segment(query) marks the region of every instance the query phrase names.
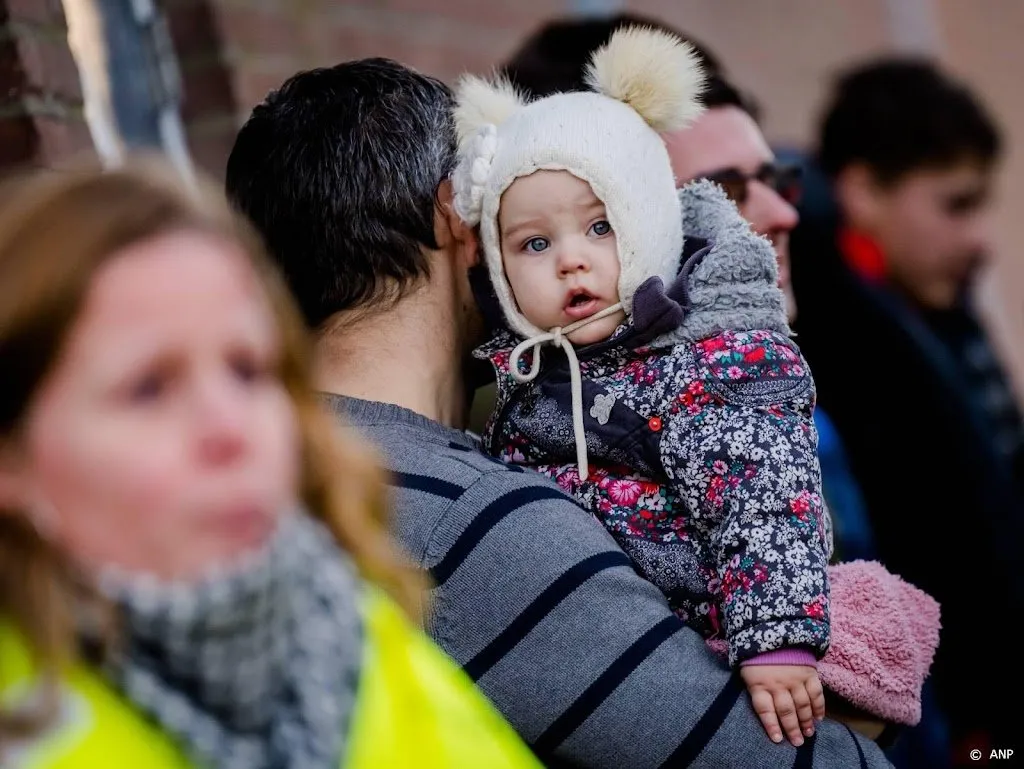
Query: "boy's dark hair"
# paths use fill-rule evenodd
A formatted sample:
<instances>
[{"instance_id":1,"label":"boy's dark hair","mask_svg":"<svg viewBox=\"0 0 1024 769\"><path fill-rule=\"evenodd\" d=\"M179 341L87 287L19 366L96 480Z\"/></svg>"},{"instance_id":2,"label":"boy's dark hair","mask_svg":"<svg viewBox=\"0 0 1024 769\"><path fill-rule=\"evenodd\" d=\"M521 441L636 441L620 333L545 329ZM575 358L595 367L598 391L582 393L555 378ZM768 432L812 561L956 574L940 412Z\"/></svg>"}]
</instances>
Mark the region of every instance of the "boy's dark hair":
<instances>
[{"instance_id":1,"label":"boy's dark hair","mask_svg":"<svg viewBox=\"0 0 1024 769\"><path fill-rule=\"evenodd\" d=\"M818 160L823 171L833 177L853 162L861 162L867 165L882 183L891 184L908 172L922 168L948 167L963 161L972 161L991 166L999 154L1001 141L997 127L973 93L928 61L917 59L883 59L853 68L839 78L821 124Z\"/></svg>"},{"instance_id":2,"label":"boy's dark hair","mask_svg":"<svg viewBox=\"0 0 1024 769\"><path fill-rule=\"evenodd\" d=\"M527 38L502 68L514 84L536 99L557 92L583 90L587 88L584 78L585 69L593 52L608 42L613 33L620 28L639 25L669 33L688 41L694 49L709 80L700 101L708 108L731 105L741 108L757 119L759 110L753 100L727 81L719 60L704 46L685 33L653 18L631 13L621 13L607 18L593 19L559 19L546 23Z\"/></svg>"},{"instance_id":3,"label":"boy's dark hair","mask_svg":"<svg viewBox=\"0 0 1024 769\"><path fill-rule=\"evenodd\" d=\"M257 106L238 134L227 164L226 189L229 198L263 235L271 255L281 269L310 326L317 327L335 313L395 297L429 271L421 247L436 248L434 226L436 189L455 166L455 131L451 115L452 95L447 85L386 59L365 59L296 74Z\"/></svg>"}]
</instances>

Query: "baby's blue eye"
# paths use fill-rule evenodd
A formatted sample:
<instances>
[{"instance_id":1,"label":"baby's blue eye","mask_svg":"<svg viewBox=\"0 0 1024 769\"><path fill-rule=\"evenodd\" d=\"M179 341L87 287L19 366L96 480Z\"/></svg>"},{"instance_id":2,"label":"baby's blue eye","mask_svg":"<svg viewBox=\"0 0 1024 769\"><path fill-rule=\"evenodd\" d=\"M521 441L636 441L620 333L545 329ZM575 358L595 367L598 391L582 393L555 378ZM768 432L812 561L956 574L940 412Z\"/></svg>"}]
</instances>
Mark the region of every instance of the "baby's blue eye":
<instances>
[{"instance_id":1,"label":"baby's blue eye","mask_svg":"<svg viewBox=\"0 0 1024 769\"><path fill-rule=\"evenodd\" d=\"M550 244L547 238L540 237L536 237L529 240L525 243L525 250L530 252L537 253L541 252L547 249Z\"/></svg>"},{"instance_id":2,"label":"baby's blue eye","mask_svg":"<svg viewBox=\"0 0 1024 769\"><path fill-rule=\"evenodd\" d=\"M592 225L590 229L593 234L599 237L609 234L612 230L610 223L605 220L599 220Z\"/></svg>"}]
</instances>

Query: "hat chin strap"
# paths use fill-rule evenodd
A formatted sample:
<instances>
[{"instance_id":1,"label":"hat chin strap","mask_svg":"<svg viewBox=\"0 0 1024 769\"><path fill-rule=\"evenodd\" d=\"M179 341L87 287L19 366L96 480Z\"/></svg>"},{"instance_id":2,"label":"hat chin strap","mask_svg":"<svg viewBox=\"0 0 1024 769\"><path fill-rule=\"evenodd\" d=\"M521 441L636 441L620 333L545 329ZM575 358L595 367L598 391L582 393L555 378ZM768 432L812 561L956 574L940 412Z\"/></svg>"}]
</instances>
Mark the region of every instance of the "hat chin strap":
<instances>
[{"instance_id":1,"label":"hat chin strap","mask_svg":"<svg viewBox=\"0 0 1024 769\"><path fill-rule=\"evenodd\" d=\"M585 326L622 310L622 303L618 302L585 318L563 327L555 327L545 333L528 338L515 347L510 356L509 363L510 373L517 382L526 383L533 381L537 377L540 367L540 347L545 344L560 347L565 351L569 367L571 388L572 416L580 481L586 480L589 476L589 469L583 419L582 392L580 367L573 345L568 339L568 335ZM529 348L534 349L531 369L525 373L520 372L518 363L521 356Z\"/></svg>"}]
</instances>

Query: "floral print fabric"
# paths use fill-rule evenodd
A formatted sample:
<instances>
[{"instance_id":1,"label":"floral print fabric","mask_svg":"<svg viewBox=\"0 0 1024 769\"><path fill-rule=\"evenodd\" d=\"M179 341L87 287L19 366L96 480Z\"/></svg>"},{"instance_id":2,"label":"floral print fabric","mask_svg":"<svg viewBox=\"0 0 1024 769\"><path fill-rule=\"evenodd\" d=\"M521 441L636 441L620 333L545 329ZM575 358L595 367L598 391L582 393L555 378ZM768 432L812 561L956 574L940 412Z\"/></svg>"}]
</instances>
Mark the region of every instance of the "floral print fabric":
<instances>
[{"instance_id":1,"label":"floral print fabric","mask_svg":"<svg viewBox=\"0 0 1024 769\"><path fill-rule=\"evenodd\" d=\"M815 392L807 364L790 338L773 331L726 331L696 343L677 345L669 349L629 348L622 336L578 351L584 387L585 430L592 469L589 479L581 480L576 466L568 390L568 371L559 353L546 348L540 378L529 384L517 384L507 369L513 337L501 334L478 352L493 362L498 378L498 403L484 434L484 449L503 460L529 466L548 475L598 518L646 577L664 592L678 615L710 639L726 639L731 665L779 648L803 647L822 657L829 642L826 567L831 554L831 526L822 500L816 434L812 419Z\"/></svg>"}]
</instances>

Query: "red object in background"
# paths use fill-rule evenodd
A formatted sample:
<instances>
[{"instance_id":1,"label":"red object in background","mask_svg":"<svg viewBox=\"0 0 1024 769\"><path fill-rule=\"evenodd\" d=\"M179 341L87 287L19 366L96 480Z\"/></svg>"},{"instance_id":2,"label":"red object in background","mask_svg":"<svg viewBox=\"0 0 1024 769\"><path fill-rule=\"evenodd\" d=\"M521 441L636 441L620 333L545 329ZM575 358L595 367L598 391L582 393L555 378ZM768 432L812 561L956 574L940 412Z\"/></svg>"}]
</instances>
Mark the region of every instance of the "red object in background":
<instances>
[{"instance_id":1,"label":"red object in background","mask_svg":"<svg viewBox=\"0 0 1024 769\"><path fill-rule=\"evenodd\" d=\"M838 245L848 265L862 277L873 282L880 282L885 279L886 269L884 255L878 244L866 235L844 227L838 234Z\"/></svg>"}]
</instances>

